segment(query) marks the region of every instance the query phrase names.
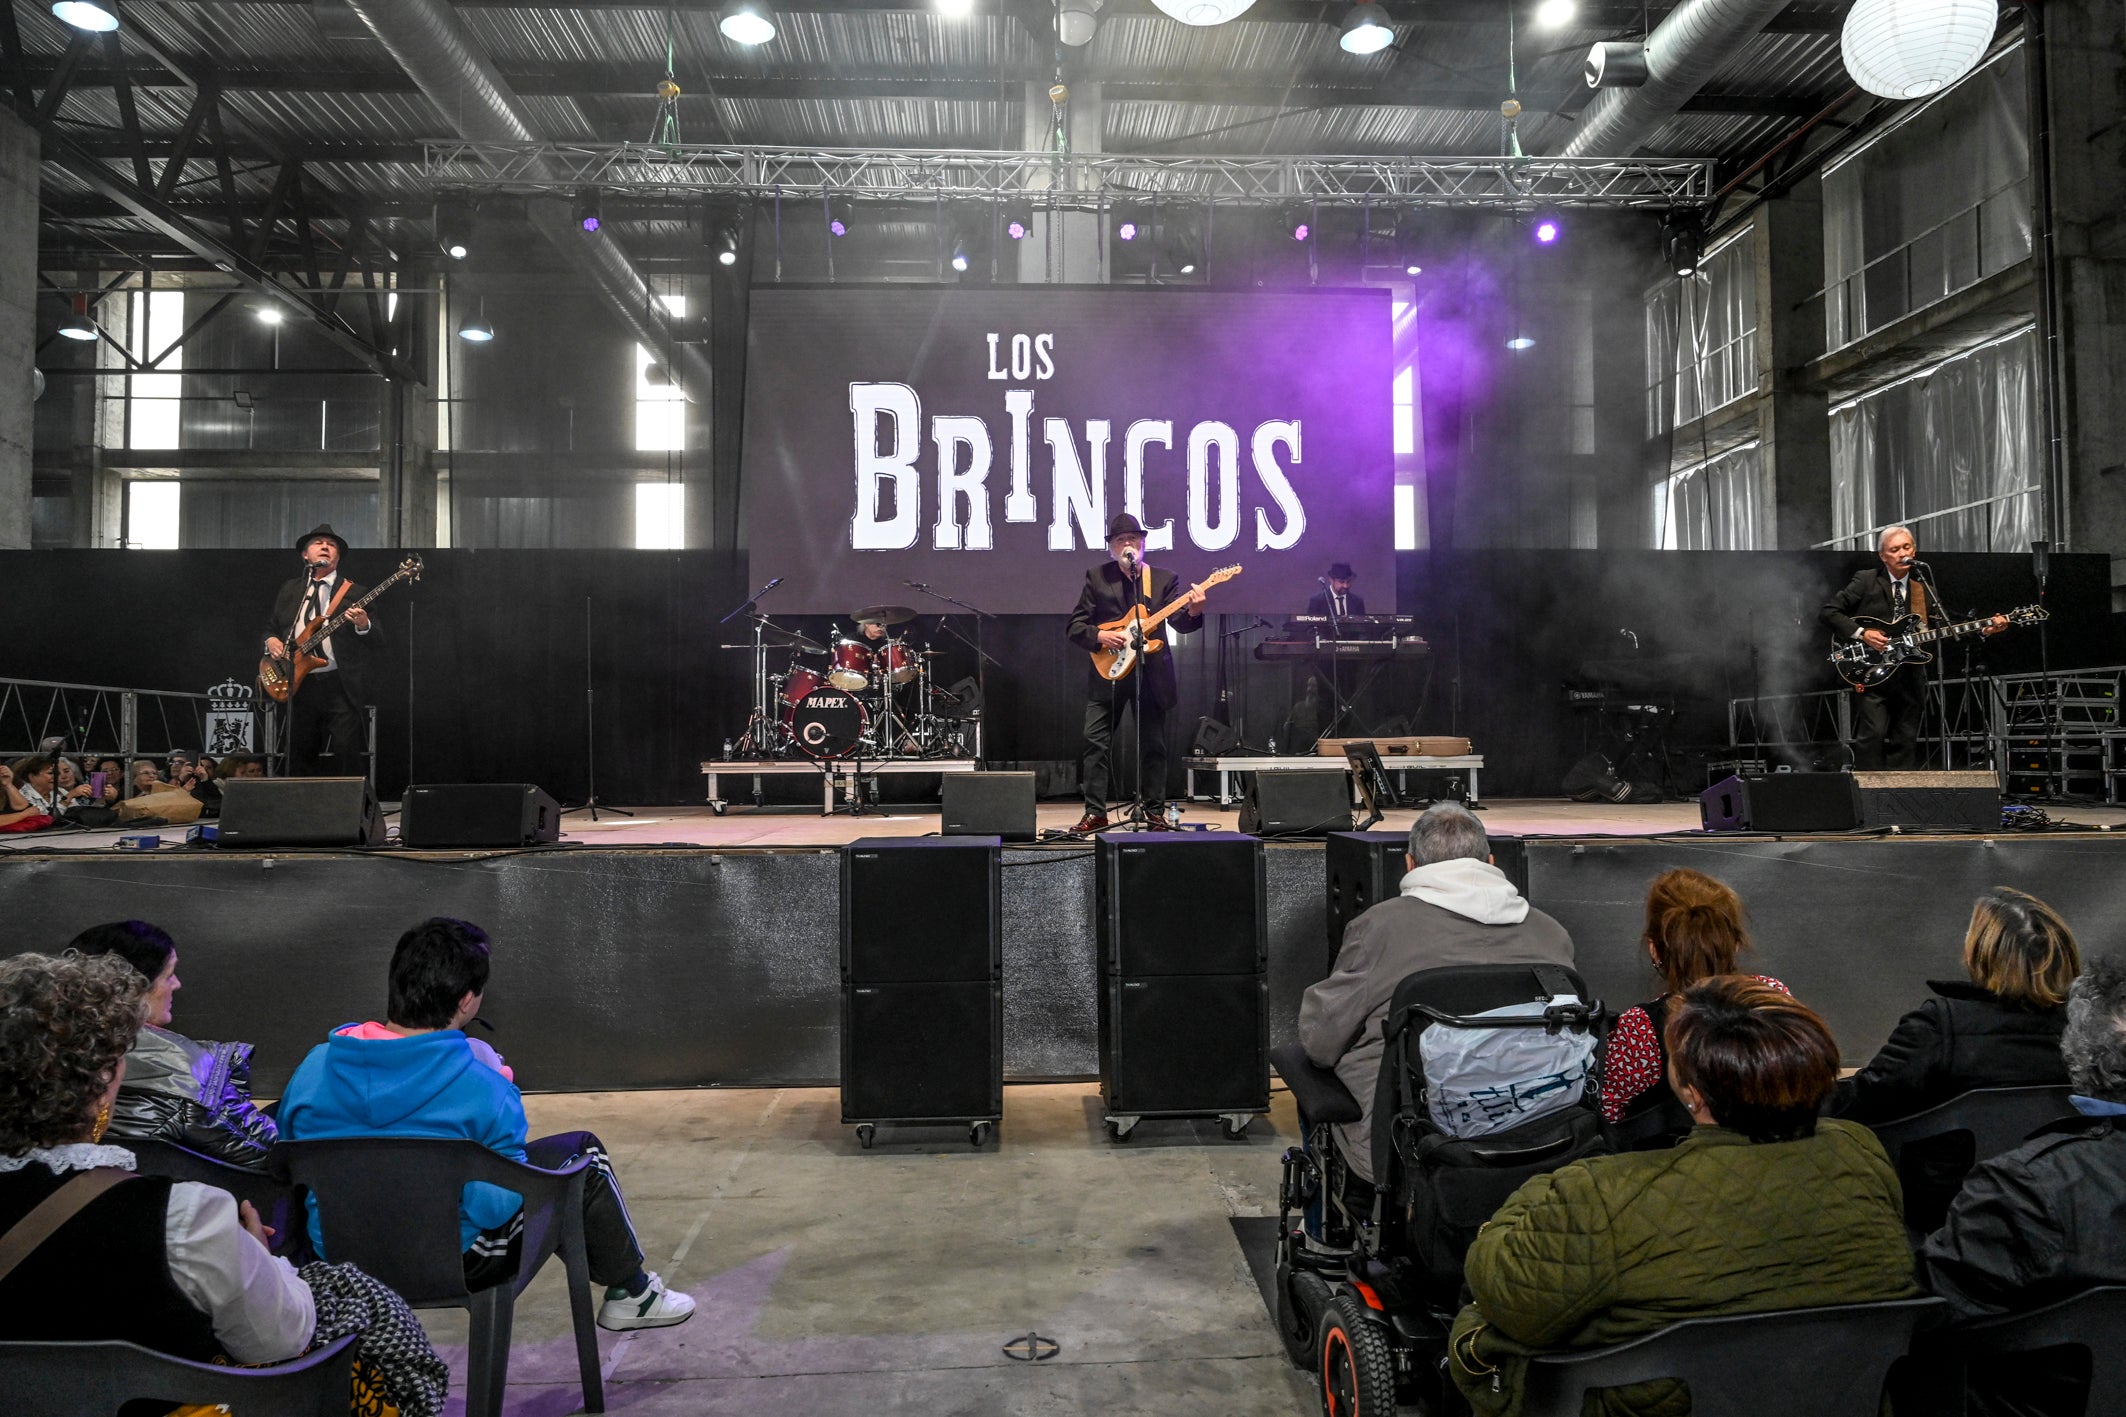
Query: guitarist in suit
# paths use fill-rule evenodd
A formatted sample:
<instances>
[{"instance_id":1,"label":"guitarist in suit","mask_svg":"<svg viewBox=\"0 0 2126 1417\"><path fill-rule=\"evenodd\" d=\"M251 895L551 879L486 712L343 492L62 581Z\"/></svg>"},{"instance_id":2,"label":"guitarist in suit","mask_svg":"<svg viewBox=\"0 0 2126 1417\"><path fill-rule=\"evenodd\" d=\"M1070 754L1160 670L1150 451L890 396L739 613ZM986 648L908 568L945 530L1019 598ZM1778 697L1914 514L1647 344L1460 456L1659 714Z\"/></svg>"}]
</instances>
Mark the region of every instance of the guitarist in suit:
<instances>
[{"instance_id":1,"label":"guitarist in suit","mask_svg":"<svg viewBox=\"0 0 2126 1417\"><path fill-rule=\"evenodd\" d=\"M1875 626L1862 627L1856 616L1893 623L1910 613L1925 627L1947 622L1946 610L1935 604L1928 585L1912 574L1916 561L1916 542L1909 528L1895 525L1885 530L1878 539L1879 568L1864 570L1823 606L1819 620L1840 641L1860 639L1875 651L1889 647L1889 636ZM1914 768L1928 682L1923 665L1903 669L1872 689L1858 693L1854 708L1854 768L1862 770ZM2007 619L1999 616L1983 633L1990 635L2008 627Z\"/></svg>"},{"instance_id":2,"label":"guitarist in suit","mask_svg":"<svg viewBox=\"0 0 2126 1417\"><path fill-rule=\"evenodd\" d=\"M335 757L335 772L345 776L368 775L367 738L362 711L363 673L376 628L367 610L348 611L347 624L354 633L343 630L321 641L315 652L326 656L327 663L311 671L289 701L286 729L287 773L292 776L318 775L317 758L329 737ZM360 599L367 589L340 575L339 565L348 545L329 525L320 525L294 543L303 558L303 573L280 586L263 640L267 654L284 657L295 635L337 602L344 607Z\"/></svg>"},{"instance_id":3,"label":"guitarist in suit","mask_svg":"<svg viewBox=\"0 0 2126 1417\"><path fill-rule=\"evenodd\" d=\"M1133 795L1144 800L1154 831L1173 827L1166 800L1167 768L1166 718L1179 696L1171 646L1142 656L1136 668L1118 683L1109 683L1089 663L1082 782L1086 812L1073 831L1087 833L1105 829L1117 729L1124 720L1134 720L1140 757L1124 753L1121 777L1126 777L1134 763L1144 774ZM1123 648L1130 642L1125 632L1100 630L1101 625L1126 615L1134 604L1154 613L1174 599L1178 579L1173 571L1148 567L1143 558L1146 531L1134 516L1124 512L1112 518L1106 540L1110 560L1090 568L1066 633L1072 643L1089 654L1103 648ZM1189 594L1187 607L1168 618L1164 632L1190 632L1202 627L1202 591Z\"/></svg>"}]
</instances>

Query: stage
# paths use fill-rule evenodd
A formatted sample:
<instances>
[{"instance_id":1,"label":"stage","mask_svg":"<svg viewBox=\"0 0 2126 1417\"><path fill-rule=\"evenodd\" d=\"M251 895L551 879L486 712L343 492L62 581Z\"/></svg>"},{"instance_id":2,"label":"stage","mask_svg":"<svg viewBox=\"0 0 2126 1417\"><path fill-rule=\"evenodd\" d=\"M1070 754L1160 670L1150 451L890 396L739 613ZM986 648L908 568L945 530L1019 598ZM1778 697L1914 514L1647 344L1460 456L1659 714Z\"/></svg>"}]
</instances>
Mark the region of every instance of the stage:
<instances>
[{"instance_id":1,"label":"stage","mask_svg":"<svg viewBox=\"0 0 2126 1417\"><path fill-rule=\"evenodd\" d=\"M271 1094L331 1026L380 1012L389 953L399 932L431 914L476 920L495 938L495 972L482 1014L530 1090L834 1084L839 1068L839 847L864 836L925 836L939 827L934 805L821 819L812 805L715 815L706 807L569 814L561 845L501 851L117 851L113 831L9 840L0 852L10 949L56 949L84 926L113 918L149 918L174 933L181 956L177 1027L195 1036L255 1041L258 1086ZM1730 881L1749 905L1758 949L1749 967L1778 977L1829 1019L1849 1064L1868 1058L1932 978L1956 977L1970 901L1986 887L2011 884L2054 903L2095 953L2126 900L2126 809L2051 808L2055 820L2080 829L1988 835L1709 836L1698 831L1695 803L1617 806L1497 799L1482 814L1491 834L1526 838L1531 899L1572 931L1582 972L1601 999L1620 1009L1655 992L1640 940L1644 887L1661 869L1688 864ZM1078 1080L1096 1075L1094 881L1087 843L1009 844L1004 859L1005 1070L1009 1081ZM1290 1039L1301 992L1327 969L1326 855L1320 842L1268 842L1269 1006L1273 1042ZM1232 830L1235 812L1189 806L1184 822ZM1042 829L1066 829L1082 809L1054 802L1039 808ZM1403 810L1381 827L1405 829L1414 814Z\"/></svg>"}]
</instances>

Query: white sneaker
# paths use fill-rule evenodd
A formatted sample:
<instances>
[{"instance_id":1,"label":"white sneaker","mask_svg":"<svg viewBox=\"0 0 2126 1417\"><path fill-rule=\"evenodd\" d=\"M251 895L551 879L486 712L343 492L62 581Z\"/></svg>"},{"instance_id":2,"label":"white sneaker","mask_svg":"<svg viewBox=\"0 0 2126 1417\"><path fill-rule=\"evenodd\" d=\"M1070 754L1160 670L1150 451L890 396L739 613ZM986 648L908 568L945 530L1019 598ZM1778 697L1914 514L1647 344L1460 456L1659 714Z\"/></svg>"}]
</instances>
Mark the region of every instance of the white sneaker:
<instances>
[{"instance_id":1,"label":"white sneaker","mask_svg":"<svg viewBox=\"0 0 2126 1417\"><path fill-rule=\"evenodd\" d=\"M695 1301L688 1295L668 1289L657 1272L649 1272L647 1288L639 1295L612 1297L611 1290L596 1314L597 1326L612 1331L624 1331L672 1326L686 1321L695 1311Z\"/></svg>"}]
</instances>

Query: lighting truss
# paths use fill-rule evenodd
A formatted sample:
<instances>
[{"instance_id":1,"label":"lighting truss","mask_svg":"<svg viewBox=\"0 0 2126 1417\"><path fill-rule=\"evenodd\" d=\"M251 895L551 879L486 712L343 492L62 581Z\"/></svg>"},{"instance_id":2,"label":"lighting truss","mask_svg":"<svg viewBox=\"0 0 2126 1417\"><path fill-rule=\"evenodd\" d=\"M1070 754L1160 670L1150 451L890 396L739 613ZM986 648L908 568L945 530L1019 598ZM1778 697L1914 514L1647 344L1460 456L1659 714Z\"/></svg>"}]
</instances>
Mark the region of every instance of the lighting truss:
<instances>
[{"instance_id":1,"label":"lighting truss","mask_svg":"<svg viewBox=\"0 0 2126 1417\"><path fill-rule=\"evenodd\" d=\"M1399 158L1299 156L1218 157L706 146L657 147L632 143L493 143L435 140L424 143L424 177L436 188L536 194L567 193L588 185L638 198L795 194L824 190L865 199L1029 200L1064 209L1098 209L1113 199L1156 197L1202 203L1281 206L1299 199L1329 206L1371 204L1515 210L1543 207L1665 208L1706 203L1713 191L1711 159Z\"/></svg>"}]
</instances>

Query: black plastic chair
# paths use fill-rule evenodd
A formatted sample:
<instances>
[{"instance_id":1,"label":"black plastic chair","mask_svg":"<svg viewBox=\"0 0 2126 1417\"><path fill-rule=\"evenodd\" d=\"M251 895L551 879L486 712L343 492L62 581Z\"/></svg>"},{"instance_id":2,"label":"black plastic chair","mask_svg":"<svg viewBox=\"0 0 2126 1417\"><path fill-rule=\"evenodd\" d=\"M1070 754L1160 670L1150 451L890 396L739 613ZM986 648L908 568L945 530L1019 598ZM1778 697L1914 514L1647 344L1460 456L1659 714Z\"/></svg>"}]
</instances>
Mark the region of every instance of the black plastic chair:
<instances>
[{"instance_id":1,"label":"black plastic chair","mask_svg":"<svg viewBox=\"0 0 2126 1417\"><path fill-rule=\"evenodd\" d=\"M1977 1089L1907 1117L1870 1125L1895 1165L1907 1145L1960 1133L1971 1135L1976 1150L1974 1160L1982 1161L2014 1149L2042 1126L2078 1115L2070 1100L2071 1088L2062 1085Z\"/></svg>"},{"instance_id":2,"label":"black plastic chair","mask_svg":"<svg viewBox=\"0 0 2126 1417\"><path fill-rule=\"evenodd\" d=\"M223 1404L244 1417L345 1417L351 1402L354 1334L288 1363L265 1368L244 1368L186 1360L120 1341L76 1342L0 1342L0 1387L14 1407L44 1417L110 1417L129 1401L166 1401L172 1404Z\"/></svg>"},{"instance_id":3,"label":"black plastic chair","mask_svg":"<svg viewBox=\"0 0 2126 1417\"><path fill-rule=\"evenodd\" d=\"M471 1314L466 1403L467 1417L498 1417L507 1374L514 1302L549 1255L558 1255L565 1268L585 1410L602 1413L604 1402L583 1227L584 1158L556 1172L519 1164L473 1141L373 1137L352 1139L284 1141L275 1149L293 1180L307 1187L316 1199L326 1257L353 1263L395 1289L415 1308L464 1308ZM520 1195L525 1203L521 1258L514 1278L480 1290L467 1288L460 1245L459 1215L462 1187L474 1181L496 1184Z\"/></svg>"},{"instance_id":4,"label":"black plastic chair","mask_svg":"<svg viewBox=\"0 0 2126 1417\"><path fill-rule=\"evenodd\" d=\"M1878 1417L1889 1368L1910 1349L1915 1332L1945 1306L1938 1298L1924 1297L1896 1301L1776 1311L1683 1321L1623 1344L1582 1352L1539 1355L1529 1361L1523 1417L1581 1417L1587 1392L1661 1379L1679 1380L1688 1385L1692 1417Z\"/></svg>"},{"instance_id":5,"label":"black plastic chair","mask_svg":"<svg viewBox=\"0 0 2126 1417\"><path fill-rule=\"evenodd\" d=\"M1973 1357L2024 1355L2046 1348L2071 1347L2086 1349L2090 1356L2090 1387L2084 1411L2090 1415L2126 1412L2126 1286L2101 1286L2029 1312L1976 1321L1941 1330L1932 1348L1960 1365Z\"/></svg>"},{"instance_id":6,"label":"black plastic chair","mask_svg":"<svg viewBox=\"0 0 2126 1417\"><path fill-rule=\"evenodd\" d=\"M254 1206L265 1223L276 1231L270 1249L299 1263L308 1258L307 1227L300 1188L271 1173L245 1170L173 1143L160 1140L114 1139L114 1143L134 1153L138 1174L213 1185Z\"/></svg>"}]
</instances>

